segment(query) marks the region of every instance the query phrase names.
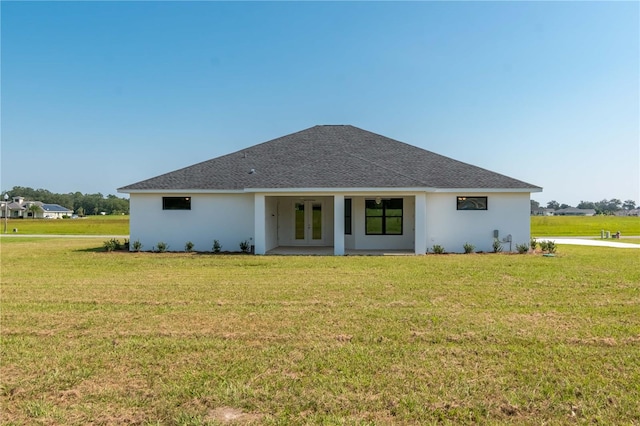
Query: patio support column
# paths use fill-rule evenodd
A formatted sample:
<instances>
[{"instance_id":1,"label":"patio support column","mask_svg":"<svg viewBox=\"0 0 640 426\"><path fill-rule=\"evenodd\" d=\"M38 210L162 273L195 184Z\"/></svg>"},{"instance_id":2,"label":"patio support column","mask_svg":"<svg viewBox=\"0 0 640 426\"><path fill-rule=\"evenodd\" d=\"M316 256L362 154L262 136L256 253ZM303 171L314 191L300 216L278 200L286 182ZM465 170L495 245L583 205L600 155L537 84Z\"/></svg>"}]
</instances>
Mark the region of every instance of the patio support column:
<instances>
[{"instance_id":1,"label":"patio support column","mask_svg":"<svg viewBox=\"0 0 640 426\"><path fill-rule=\"evenodd\" d=\"M414 247L416 255L422 255L426 253L427 249L426 209L427 205L426 200L426 193L423 193L415 195L415 224Z\"/></svg>"},{"instance_id":2,"label":"patio support column","mask_svg":"<svg viewBox=\"0 0 640 426\"><path fill-rule=\"evenodd\" d=\"M345 208L344 195L334 195L334 255L339 256L343 256L345 253L344 220Z\"/></svg>"},{"instance_id":3,"label":"patio support column","mask_svg":"<svg viewBox=\"0 0 640 426\"><path fill-rule=\"evenodd\" d=\"M264 255L266 252L266 241L265 208L266 210L265 201L265 196L262 194L254 194L254 237L255 255Z\"/></svg>"}]
</instances>

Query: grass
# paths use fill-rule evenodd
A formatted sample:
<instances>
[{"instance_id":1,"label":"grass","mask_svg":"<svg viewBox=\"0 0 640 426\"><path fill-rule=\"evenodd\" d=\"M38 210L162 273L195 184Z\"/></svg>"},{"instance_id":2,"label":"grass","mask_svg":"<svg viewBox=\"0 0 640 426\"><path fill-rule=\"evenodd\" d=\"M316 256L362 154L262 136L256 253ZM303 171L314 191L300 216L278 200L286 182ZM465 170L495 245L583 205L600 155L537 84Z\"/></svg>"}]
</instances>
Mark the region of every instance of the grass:
<instances>
[{"instance_id":1,"label":"grass","mask_svg":"<svg viewBox=\"0 0 640 426\"><path fill-rule=\"evenodd\" d=\"M640 314L640 273L637 250L561 246L557 256L487 254L392 257L271 257L101 252L102 239L53 239L37 240L1 239L2 271L2 353L0 399L3 424L220 424L233 415L243 424L424 424L437 423L572 424L577 423L632 424L640 422Z\"/></svg>"},{"instance_id":2,"label":"grass","mask_svg":"<svg viewBox=\"0 0 640 426\"><path fill-rule=\"evenodd\" d=\"M9 219L7 227L10 234L14 228L17 228L19 234L79 235L129 235L129 216L117 215L111 216L89 216L79 219ZM4 228L4 221L1 226Z\"/></svg>"},{"instance_id":3,"label":"grass","mask_svg":"<svg viewBox=\"0 0 640 426\"><path fill-rule=\"evenodd\" d=\"M597 216L586 217L564 216L531 216L531 235L536 237L543 236L589 236L600 237L601 230L609 231L613 234L619 230L622 236L627 236L631 235L636 236L640 235L640 217Z\"/></svg>"}]
</instances>

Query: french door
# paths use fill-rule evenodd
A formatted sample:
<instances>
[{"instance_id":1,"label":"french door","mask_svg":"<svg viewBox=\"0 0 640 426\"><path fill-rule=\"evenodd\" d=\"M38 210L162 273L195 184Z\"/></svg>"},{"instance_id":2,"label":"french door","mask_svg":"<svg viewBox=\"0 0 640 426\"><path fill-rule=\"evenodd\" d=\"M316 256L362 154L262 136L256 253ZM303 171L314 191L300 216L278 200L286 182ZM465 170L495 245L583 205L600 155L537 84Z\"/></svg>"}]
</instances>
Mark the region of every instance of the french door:
<instances>
[{"instance_id":1,"label":"french door","mask_svg":"<svg viewBox=\"0 0 640 426\"><path fill-rule=\"evenodd\" d=\"M324 240L323 217L322 211L324 205L319 201L302 201L294 203L294 238L296 243L303 245L321 245Z\"/></svg>"}]
</instances>

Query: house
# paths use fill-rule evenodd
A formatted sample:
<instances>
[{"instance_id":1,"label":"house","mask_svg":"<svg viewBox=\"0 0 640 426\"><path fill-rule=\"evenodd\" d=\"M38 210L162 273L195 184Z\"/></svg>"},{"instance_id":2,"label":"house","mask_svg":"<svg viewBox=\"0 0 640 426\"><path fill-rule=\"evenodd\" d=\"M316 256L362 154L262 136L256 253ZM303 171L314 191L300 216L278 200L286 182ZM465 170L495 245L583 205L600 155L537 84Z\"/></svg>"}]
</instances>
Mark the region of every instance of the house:
<instances>
[{"instance_id":1,"label":"house","mask_svg":"<svg viewBox=\"0 0 640 426\"><path fill-rule=\"evenodd\" d=\"M71 216L73 211L57 204L48 204L37 201L26 201L23 197L17 196L19 197L12 197L11 202L5 203L3 200L0 204L1 216L3 219L7 214L7 217L16 219L27 218L41 218L61 218L65 216ZM36 210L32 210L31 207L35 205L39 208Z\"/></svg>"},{"instance_id":2,"label":"house","mask_svg":"<svg viewBox=\"0 0 640 426\"><path fill-rule=\"evenodd\" d=\"M160 242L169 244L170 249L181 250L187 241L194 242L196 250L210 251L214 240L220 241L223 250L237 251L241 241L249 241L257 254L277 253L279 248L324 247L337 256L360 250L395 250L423 254L436 243L449 252L462 252L464 243L474 244L477 251L490 251L495 237L503 241L506 250L518 243L528 243L530 238L530 193L543 190L536 186L349 125L316 126L213 159L120 188L119 192L130 194L130 240L141 242L147 251Z\"/></svg>"},{"instance_id":3,"label":"house","mask_svg":"<svg viewBox=\"0 0 640 426\"><path fill-rule=\"evenodd\" d=\"M562 209L558 209L553 212L553 215L558 216L594 216L596 213L595 209L583 209L571 207Z\"/></svg>"},{"instance_id":4,"label":"house","mask_svg":"<svg viewBox=\"0 0 640 426\"><path fill-rule=\"evenodd\" d=\"M540 207L532 211L531 215L536 216L553 216L555 209L547 208Z\"/></svg>"}]
</instances>

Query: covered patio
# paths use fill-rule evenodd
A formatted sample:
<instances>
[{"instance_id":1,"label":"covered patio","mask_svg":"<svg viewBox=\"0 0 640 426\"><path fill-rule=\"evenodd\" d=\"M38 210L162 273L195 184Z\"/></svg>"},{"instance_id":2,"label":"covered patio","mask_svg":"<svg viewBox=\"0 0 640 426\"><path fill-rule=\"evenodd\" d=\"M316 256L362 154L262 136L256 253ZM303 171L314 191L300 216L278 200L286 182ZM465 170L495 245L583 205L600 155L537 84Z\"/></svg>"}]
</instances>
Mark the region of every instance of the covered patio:
<instances>
[{"instance_id":1,"label":"covered patio","mask_svg":"<svg viewBox=\"0 0 640 426\"><path fill-rule=\"evenodd\" d=\"M344 190L339 193L323 191L296 192L286 191L254 194L254 209L255 253L275 255L394 255L422 254L426 253L426 193L369 188L358 191Z\"/></svg>"}]
</instances>

